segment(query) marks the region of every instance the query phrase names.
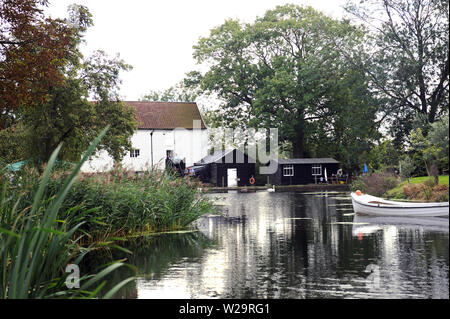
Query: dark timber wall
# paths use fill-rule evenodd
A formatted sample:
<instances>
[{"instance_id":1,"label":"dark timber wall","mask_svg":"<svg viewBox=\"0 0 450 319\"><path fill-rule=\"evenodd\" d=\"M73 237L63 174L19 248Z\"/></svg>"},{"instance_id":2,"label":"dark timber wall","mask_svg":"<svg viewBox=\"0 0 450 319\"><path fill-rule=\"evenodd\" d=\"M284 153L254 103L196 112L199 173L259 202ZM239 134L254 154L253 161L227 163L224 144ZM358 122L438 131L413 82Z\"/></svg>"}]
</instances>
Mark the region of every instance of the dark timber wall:
<instances>
[{"instance_id":1,"label":"dark timber wall","mask_svg":"<svg viewBox=\"0 0 450 319\"><path fill-rule=\"evenodd\" d=\"M300 185L318 183L320 182L320 178L321 176L325 179L324 173L326 167L327 171L328 179L332 174L336 174L339 167L339 163L322 163L322 175L318 176L312 176L312 168L313 164L278 164L278 171L274 174L270 175L270 183L274 185ZM293 165L294 171L294 176L284 176L283 171L283 165Z\"/></svg>"},{"instance_id":2,"label":"dark timber wall","mask_svg":"<svg viewBox=\"0 0 450 319\"><path fill-rule=\"evenodd\" d=\"M238 150L233 150L233 156L231 160L231 154L230 154L212 163L206 164L207 168L206 171L208 172L205 177L202 181L209 182L215 186L222 187L228 187L228 177L227 170L230 168L236 168L237 176L237 186L250 186L250 177L255 177L255 169L256 164L251 162L255 160L250 159L250 164L248 155L241 153L238 158L239 162L236 160L236 151ZM242 162L240 159L243 154L244 161L243 163L238 163ZM206 180L206 177L209 177L209 181Z\"/></svg>"}]
</instances>

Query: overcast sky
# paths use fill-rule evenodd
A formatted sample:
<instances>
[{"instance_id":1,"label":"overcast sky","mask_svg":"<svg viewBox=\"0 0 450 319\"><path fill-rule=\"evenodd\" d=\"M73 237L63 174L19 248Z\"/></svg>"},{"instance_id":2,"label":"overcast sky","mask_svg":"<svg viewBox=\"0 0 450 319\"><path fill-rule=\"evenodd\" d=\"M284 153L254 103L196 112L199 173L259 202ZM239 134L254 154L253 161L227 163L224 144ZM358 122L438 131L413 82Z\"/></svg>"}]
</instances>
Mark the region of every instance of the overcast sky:
<instances>
[{"instance_id":1,"label":"overcast sky","mask_svg":"<svg viewBox=\"0 0 450 319\"><path fill-rule=\"evenodd\" d=\"M310 5L326 14L335 18L340 18L343 12L342 7L347 0L293 0L289 1L273 0L172 0L160 1L142 0L51 0L47 13L53 17L67 18L67 6L74 3L84 5L88 7L93 16L94 26L87 31L85 39L87 43L81 49L86 56L91 52L99 49L103 50L111 57L118 53L125 62L133 66L133 70L122 73L121 77L123 81L120 92L124 100L137 100L151 90L164 90L182 80L186 73L196 68L195 62L192 56L192 46L203 36L208 36L210 30L216 26L221 25L227 18L234 18L244 22L253 22L255 18L261 16L268 10L287 3L292 3L302 5Z\"/></svg>"}]
</instances>

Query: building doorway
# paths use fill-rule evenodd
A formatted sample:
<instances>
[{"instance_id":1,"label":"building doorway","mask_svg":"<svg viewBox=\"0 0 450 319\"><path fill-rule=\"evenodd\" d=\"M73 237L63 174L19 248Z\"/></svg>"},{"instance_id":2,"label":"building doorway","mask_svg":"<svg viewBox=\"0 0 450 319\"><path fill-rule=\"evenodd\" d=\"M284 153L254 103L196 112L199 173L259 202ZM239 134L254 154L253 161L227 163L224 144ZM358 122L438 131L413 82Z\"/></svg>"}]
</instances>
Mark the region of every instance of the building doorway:
<instances>
[{"instance_id":1,"label":"building doorway","mask_svg":"<svg viewBox=\"0 0 450 319\"><path fill-rule=\"evenodd\" d=\"M227 186L229 187L233 187L237 186L237 168L228 168L227 171Z\"/></svg>"}]
</instances>

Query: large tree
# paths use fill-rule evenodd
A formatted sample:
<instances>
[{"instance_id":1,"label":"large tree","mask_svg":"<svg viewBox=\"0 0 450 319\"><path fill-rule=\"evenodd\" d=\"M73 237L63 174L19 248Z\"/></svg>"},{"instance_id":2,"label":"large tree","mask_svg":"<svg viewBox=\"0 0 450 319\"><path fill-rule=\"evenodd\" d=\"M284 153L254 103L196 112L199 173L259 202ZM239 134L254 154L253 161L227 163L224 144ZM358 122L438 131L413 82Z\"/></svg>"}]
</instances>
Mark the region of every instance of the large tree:
<instances>
[{"instance_id":1,"label":"large tree","mask_svg":"<svg viewBox=\"0 0 450 319\"><path fill-rule=\"evenodd\" d=\"M60 159L71 161L78 161L91 142L98 134L100 130L109 124L111 128L96 148L105 150L119 163L126 151L131 150L130 136L135 132L136 124L134 110L123 103L114 94L115 84L120 70L126 67L121 60L113 59L106 59L108 64L90 60L82 64L80 71L83 77L67 77L62 84L55 86L49 91L50 97L49 101L32 108L23 107L20 111L20 126L25 132L22 142L26 156L32 158L38 162L46 162L56 147L63 142L63 146L59 154ZM88 101L88 95L96 97L96 101ZM97 60L104 53L97 52L95 55Z\"/></svg>"},{"instance_id":2,"label":"large tree","mask_svg":"<svg viewBox=\"0 0 450 319\"><path fill-rule=\"evenodd\" d=\"M177 102L195 102L199 95L196 89L185 85L184 80L182 80L174 86L172 86L165 90L151 90L146 94L142 96L141 101L154 101Z\"/></svg>"},{"instance_id":3,"label":"large tree","mask_svg":"<svg viewBox=\"0 0 450 319\"><path fill-rule=\"evenodd\" d=\"M223 102L221 120L231 125L253 127L275 127L279 129L280 143L287 142L291 144L294 157L305 157L318 154L332 156L332 150L325 151L325 145L333 145L333 150L341 152L343 147L352 147L356 140L359 147L367 147L372 133L376 107L369 94L365 74L348 63L347 57L358 54L357 48L362 46L362 32L348 23L334 20L308 7L285 5L269 11L261 18L250 24L244 24L234 20L228 20L222 25L213 29L208 37L202 38L195 47L194 56L199 63L207 66L207 71L203 74L193 72L189 75L192 83L196 81L206 92L215 93ZM324 145L319 145L323 140Z\"/></svg>"},{"instance_id":4,"label":"large tree","mask_svg":"<svg viewBox=\"0 0 450 319\"><path fill-rule=\"evenodd\" d=\"M371 33L371 37L366 38L370 49L365 62L360 64L368 74L372 91L385 101L385 106L381 114L399 144L408 138L414 120L418 114L426 117L429 123L433 123L449 111L449 0L363 0L356 3L352 1L347 4L346 9L355 18L364 24Z\"/></svg>"},{"instance_id":5,"label":"large tree","mask_svg":"<svg viewBox=\"0 0 450 319\"><path fill-rule=\"evenodd\" d=\"M74 47L74 36L80 29L59 19L52 19L44 16L42 8L48 4L48 0L0 0L0 129L4 128L9 122L14 120L14 112L20 105L34 106L49 100L48 90L55 85L60 84L63 79L63 70ZM86 21L79 20L82 26ZM78 18L85 19L80 14Z\"/></svg>"},{"instance_id":6,"label":"large tree","mask_svg":"<svg viewBox=\"0 0 450 319\"><path fill-rule=\"evenodd\" d=\"M437 121L430 125L428 135L425 137L421 127L412 130L411 135L411 140L410 151L412 158L418 160L423 163L429 176L433 176L435 185L438 185L439 170L439 166L448 172L449 144L449 117L445 116L439 121Z\"/></svg>"},{"instance_id":7,"label":"large tree","mask_svg":"<svg viewBox=\"0 0 450 319\"><path fill-rule=\"evenodd\" d=\"M111 128L98 146L98 149L105 149L118 163L126 151L131 149L131 143L130 139L136 128L136 121L134 111L122 102L119 95L120 72L132 68L118 57L110 58L102 51L97 51L88 58L84 58L79 49L79 45L83 40L84 33L89 26L93 24L89 11L85 6L73 5L69 8L69 18L61 21L73 30L70 41L71 47L64 59L65 63L59 66L60 80L48 87L45 92L45 99L34 99L32 104L21 101L18 106L9 112L14 120L10 127L0 135L5 137L9 136L14 143L20 135L20 147L13 153L5 149L0 144L0 156L5 156L10 160L15 156L15 160L30 159L37 163L42 163L47 161L54 150L59 144L64 143L59 156L61 160L78 161L90 143L108 123Z\"/></svg>"}]
</instances>

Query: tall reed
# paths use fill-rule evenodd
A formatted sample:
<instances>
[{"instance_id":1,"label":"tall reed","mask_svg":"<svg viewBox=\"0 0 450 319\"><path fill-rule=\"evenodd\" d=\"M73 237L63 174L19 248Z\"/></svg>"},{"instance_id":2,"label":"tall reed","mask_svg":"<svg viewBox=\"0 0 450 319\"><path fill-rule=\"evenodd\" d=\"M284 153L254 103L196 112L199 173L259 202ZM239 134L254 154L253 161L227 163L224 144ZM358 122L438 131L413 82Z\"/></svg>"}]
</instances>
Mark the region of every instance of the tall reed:
<instances>
[{"instance_id":1,"label":"tall reed","mask_svg":"<svg viewBox=\"0 0 450 319\"><path fill-rule=\"evenodd\" d=\"M75 224L70 218L70 211L65 213L66 219L60 219L62 205L69 192L84 161L88 158L107 131L107 126L93 142L78 165L64 181L56 195L46 199L44 195L50 180L51 172L62 145L54 151L46 167L38 186L34 191L32 205L19 209L23 200L20 195L17 199L8 193L8 183L4 183L0 197L0 298L49 298L64 297L68 298L79 297L95 297L105 284L103 280L105 276L124 264L120 262L114 262L95 275L85 275L80 278L81 289L68 290L65 284L68 275L65 270L67 264L73 264L78 265L90 248L84 249L77 244L81 237L73 237L83 225L85 221L78 220ZM103 297L110 297L119 289L134 278L128 278L114 287Z\"/></svg>"},{"instance_id":2,"label":"tall reed","mask_svg":"<svg viewBox=\"0 0 450 319\"><path fill-rule=\"evenodd\" d=\"M156 170L151 170L139 175L127 170L118 169L110 172L95 174L79 174L78 179L73 182L62 203L58 219L67 220L67 227L75 227L81 222L74 235L85 234L81 241L85 244L107 240L112 237L124 237L155 232L184 229L188 227L190 223L206 213L211 212L213 208L211 202L199 191L200 183L187 177L181 178L169 173ZM17 210L21 211L32 205L39 183L37 171L32 168L26 168L14 175L15 181L8 191L9 196L8 203L17 203ZM71 172L57 170L53 170L47 182L47 186L42 196L42 201L49 200L57 196Z\"/></svg>"},{"instance_id":3,"label":"tall reed","mask_svg":"<svg viewBox=\"0 0 450 319\"><path fill-rule=\"evenodd\" d=\"M181 178L157 170L148 172L138 176L133 172L118 170L113 172L86 176L75 183L63 204L66 211L73 210L72 214L78 217L71 222L82 220L86 221L79 229L89 235L93 241L104 240L108 237L127 236L134 236L145 233L184 229L188 227L190 223L206 213L211 212L212 204L198 189L200 184L187 178ZM52 195L60 187L61 179L55 179L48 196Z\"/></svg>"}]
</instances>

